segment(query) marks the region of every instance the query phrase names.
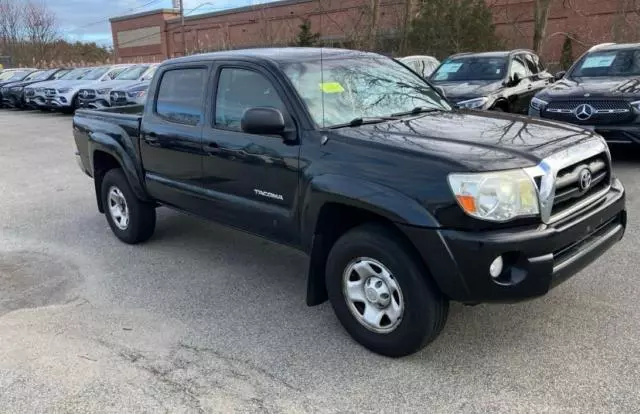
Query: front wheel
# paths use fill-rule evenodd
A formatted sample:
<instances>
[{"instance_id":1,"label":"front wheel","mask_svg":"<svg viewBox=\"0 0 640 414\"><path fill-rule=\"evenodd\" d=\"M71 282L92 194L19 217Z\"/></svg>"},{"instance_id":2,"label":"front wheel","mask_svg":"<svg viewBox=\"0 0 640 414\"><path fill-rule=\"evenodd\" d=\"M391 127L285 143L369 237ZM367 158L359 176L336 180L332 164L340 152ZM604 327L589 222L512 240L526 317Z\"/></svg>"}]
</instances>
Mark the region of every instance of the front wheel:
<instances>
[{"instance_id":1,"label":"front wheel","mask_svg":"<svg viewBox=\"0 0 640 414\"><path fill-rule=\"evenodd\" d=\"M349 231L338 240L332 248L327 261L326 285L330 301L340 322L355 340L373 352L392 357L406 356L418 351L436 338L444 326L448 313L448 301L438 290L419 259L412 253L411 246L387 227L374 224L367 224Z\"/></svg>"},{"instance_id":2,"label":"front wheel","mask_svg":"<svg viewBox=\"0 0 640 414\"><path fill-rule=\"evenodd\" d=\"M114 234L122 241L129 244L135 244L143 242L149 239L153 234L155 229L156 217L155 207L137 198L133 192L122 170L118 169L112 169L107 172L103 179L101 190L102 200L107 220Z\"/></svg>"}]
</instances>

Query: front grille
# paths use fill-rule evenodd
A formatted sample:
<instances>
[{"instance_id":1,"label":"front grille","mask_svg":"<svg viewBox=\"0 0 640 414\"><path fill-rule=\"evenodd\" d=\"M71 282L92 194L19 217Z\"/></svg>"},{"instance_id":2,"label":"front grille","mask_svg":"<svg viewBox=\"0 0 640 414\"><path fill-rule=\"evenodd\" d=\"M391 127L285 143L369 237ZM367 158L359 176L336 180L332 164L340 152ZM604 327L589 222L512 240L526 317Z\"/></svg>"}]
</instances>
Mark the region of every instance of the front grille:
<instances>
[{"instance_id":1,"label":"front grille","mask_svg":"<svg viewBox=\"0 0 640 414\"><path fill-rule=\"evenodd\" d=\"M44 92L44 88L38 87L40 88L35 88L35 92L38 93L42 93Z\"/></svg>"},{"instance_id":2,"label":"front grille","mask_svg":"<svg viewBox=\"0 0 640 414\"><path fill-rule=\"evenodd\" d=\"M121 91L112 91L110 94L110 100L112 105L117 104L122 104L126 103L127 98L126 97L126 93Z\"/></svg>"},{"instance_id":3,"label":"front grille","mask_svg":"<svg viewBox=\"0 0 640 414\"><path fill-rule=\"evenodd\" d=\"M35 96L35 91L32 89L25 89L24 95L26 96L24 97L31 97Z\"/></svg>"},{"instance_id":4,"label":"front grille","mask_svg":"<svg viewBox=\"0 0 640 414\"><path fill-rule=\"evenodd\" d=\"M78 96L79 96L81 100L90 100L95 99L96 95L96 94L95 90L89 89L82 89L84 90L80 90Z\"/></svg>"},{"instance_id":5,"label":"front grille","mask_svg":"<svg viewBox=\"0 0 640 414\"><path fill-rule=\"evenodd\" d=\"M634 113L628 102L620 100L575 100L571 101L553 101L548 104L541 113L542 117L575 124L594 125L602 125L626 123L632 121L634 117ZM590 108L584 108L586 104ZM584 114L589 112L590 116Z\"/></svg>"},{"instance_id":6,"label":"front grille","mask_svg":"<svg viewBox=\"0 0 640 414\"><path fill-rule=\"evenodd\" d=\"M57 92L56 91L55 89L51 88L47 88L43 91L45 92L45 96L50 97L55 97Z\"/></svg>"},{"instance_id":7,"label":"front grille","mask_svg":"<svg viewBox=\"0 0 640 414\"><path fill-rule=\"evenodd\" d=\"M580 202L607 189L610 185L611 179L611 169L608 158L604 152L595 156L563 168L558 173L556 179L556 189L551 213L552 217L567 211Z\"/></svg>"}]
</instances>

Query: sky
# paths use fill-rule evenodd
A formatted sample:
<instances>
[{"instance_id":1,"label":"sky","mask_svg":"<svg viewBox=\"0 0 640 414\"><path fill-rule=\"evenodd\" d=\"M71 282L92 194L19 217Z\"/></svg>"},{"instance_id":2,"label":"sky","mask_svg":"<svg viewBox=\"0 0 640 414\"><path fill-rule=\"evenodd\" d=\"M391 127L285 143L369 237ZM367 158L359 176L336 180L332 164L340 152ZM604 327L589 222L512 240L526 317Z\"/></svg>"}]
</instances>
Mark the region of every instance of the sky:
<instances>
[{"instance_id":1,"label":"sky","mask_svg":"<svg viewBox=\"0 0 640 414\"><path fill-rule=\"evenodd\" d=\"M102 45L112 45L112 39L109 18L152 10L160 8L172 8L172 0L45 0L45 5L54 12L61 31L64 38L71 41L95 42ZM267 3L275 0L184 0L185 16L256 4ZM105 8L106 3L109 7Z\"/></svg>"}]
</instances>

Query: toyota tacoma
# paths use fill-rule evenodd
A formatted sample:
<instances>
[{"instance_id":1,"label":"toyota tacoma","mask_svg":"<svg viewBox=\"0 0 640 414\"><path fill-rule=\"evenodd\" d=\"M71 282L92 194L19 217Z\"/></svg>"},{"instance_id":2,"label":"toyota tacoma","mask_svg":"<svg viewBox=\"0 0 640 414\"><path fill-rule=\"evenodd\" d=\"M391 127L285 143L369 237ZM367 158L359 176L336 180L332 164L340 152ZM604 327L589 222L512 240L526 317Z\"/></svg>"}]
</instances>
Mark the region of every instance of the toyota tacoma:
<instances>
[{"instance_id":1,"label":"toyota tacoma","mask_svg":"<svg viewBox=\"0 0 640 414\"><path fill-rule=\"evenodd\" d=\"M396 357L412 354L436 338L445 325L451 300L473 305L484 302L515 302L542 296L602 255L622 238L626 227L625 190L613 171L608 147L600 135L574 126L503 113L452 108L446 99L419 75L395 60L375 54L339 49L287 48L229 51L178 58L162 62L152 80L145 105L77 111L72 124L80 169L93 178L97 206L118 238L128 244L142 243L154 234L157 207L163 206L198 215L308 253L307 305L318 305L328 299L342 325L355 340L376 353Z\"/></svg>"}]
</instances>

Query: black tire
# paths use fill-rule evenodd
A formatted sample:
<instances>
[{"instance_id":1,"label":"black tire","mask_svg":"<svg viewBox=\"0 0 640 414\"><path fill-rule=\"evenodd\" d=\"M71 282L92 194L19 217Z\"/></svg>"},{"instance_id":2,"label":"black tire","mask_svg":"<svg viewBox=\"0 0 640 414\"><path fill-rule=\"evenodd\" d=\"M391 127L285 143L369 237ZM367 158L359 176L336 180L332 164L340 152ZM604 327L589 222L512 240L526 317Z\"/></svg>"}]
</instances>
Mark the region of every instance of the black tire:
<instances>
[{"instance_id":1,"label":"black tire","mask_svg":"<svg viewBox=\"0 0 640 414\"><path fill-rule=\"evenodd\" d=\"M356 341L373 352L390 357L401 357L417 352L435 339L443 329L448 315L449 303L434 283L422 262L416 257L411 246L387 226L375 224L365 224L349 231L336 242L329 253L326 269L326 284L329 298L336 315L343 326ZM366 327L352 313L342 289L343 275L350 263L361 257L371 258L383 265L391 272L392 278L400 287L404 304L404 312L395 329L387 333L378 333Z\"/></svg>"},{"instance_id":2,"label":"black tire","mask_svg":"<svg viewBox=\"0 0 640 414\"><path fill-rule=\"evenodd\" d=\"M114 234L122 241L129 244L135 244L143 242L149 239L154 234L156 219L156 212L154 206L137 198L133 192L122 170L120 169L112 169L107 172L103 179L101 189L101 194L106 218ZM117 219L111 214L109 194L114 188L120 192L126 203L128 222L126 226L116 224Z\"/></svg>"}]
</instances>

